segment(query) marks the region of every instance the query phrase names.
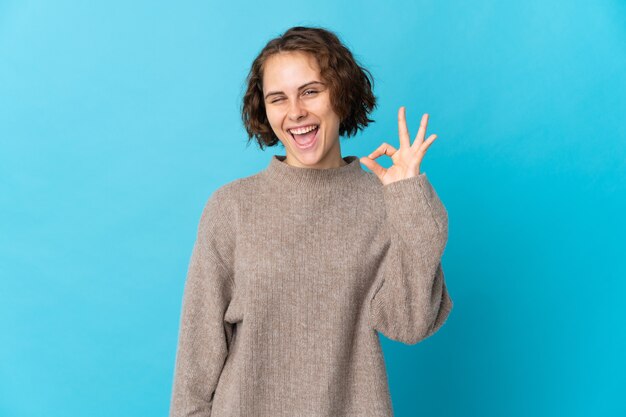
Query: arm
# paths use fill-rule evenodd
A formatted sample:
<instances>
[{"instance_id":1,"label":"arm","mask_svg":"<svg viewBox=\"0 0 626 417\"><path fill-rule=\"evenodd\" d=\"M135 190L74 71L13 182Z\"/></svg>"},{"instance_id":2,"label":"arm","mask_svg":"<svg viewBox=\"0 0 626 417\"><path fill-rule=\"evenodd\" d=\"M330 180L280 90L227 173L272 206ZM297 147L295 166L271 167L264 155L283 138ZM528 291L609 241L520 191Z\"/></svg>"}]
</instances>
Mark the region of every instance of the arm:
<instances>
[{"instance_id":1,"label":"arm","mask_svg":"<svg viewBox=\"0 0 626 417\"><path fill-rule=\"evenodd\" d=\"M220 199L219 189L211 197L205 206L199 223L196 241L194 245L185 282L174 376L169 417L181 417L185 416L206 417L211 416L213 397L220 375L228 354L228 339L233 325L223 320L233 289L231 265L232 247L228 215Z\"/></svg>"},{"instance_id":2,"label":"arm","mask_svg":"<svg viewBox=\"0 0 626 417\"><path fill-rule=\"evenodd\" d=\"M451 310L453 305L446 287L441 259L448 238L448 218L446 210L424 173L418 175L390 183L383 186L384 201L387 214L385 227L389 242L388 250L381 266L381 275L378 279L374 293L370 302L370 321L373 328L391 339L408 344L415 344L433 334L443 325Z\"/></svg>"}]
</instances>

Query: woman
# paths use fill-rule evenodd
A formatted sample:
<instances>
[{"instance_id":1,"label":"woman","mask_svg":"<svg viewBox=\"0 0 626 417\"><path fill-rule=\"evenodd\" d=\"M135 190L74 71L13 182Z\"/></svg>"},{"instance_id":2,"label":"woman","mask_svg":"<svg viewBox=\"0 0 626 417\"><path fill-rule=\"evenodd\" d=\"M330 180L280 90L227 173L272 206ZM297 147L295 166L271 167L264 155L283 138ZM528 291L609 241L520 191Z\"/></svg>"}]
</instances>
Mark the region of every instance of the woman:
<instances>
[{"instance_id":1,"label":"woman","mask_svg":"<svg viewBox=\"0 0 626 417\"><path fill-rule=\"evenodd\" d=\"M372 121L367 117L376 104L369 78L335 34L320 28L294 27L267 44L252 64L242 110L243 120L250 138L255 137L261 148L282 143L287 155L273 155L267 167L259 173L228 183L212 193L202 213L185 285L170 416L253 417L302 417L393 416L386 371L377 332L405 344L414 344L432 335L444 322L453 306L444 281L441 258L447 239L447 213L425 174L418 171L424 154L437 135L424 140L428 115L423 116L416 139L411 145L403 106L398 113L400 148L384 143L367 157L341 156L339 136L354 134ZM383 154L391 157L394 165L386 170L374 160Z\"/></svg>"}]
</instances>

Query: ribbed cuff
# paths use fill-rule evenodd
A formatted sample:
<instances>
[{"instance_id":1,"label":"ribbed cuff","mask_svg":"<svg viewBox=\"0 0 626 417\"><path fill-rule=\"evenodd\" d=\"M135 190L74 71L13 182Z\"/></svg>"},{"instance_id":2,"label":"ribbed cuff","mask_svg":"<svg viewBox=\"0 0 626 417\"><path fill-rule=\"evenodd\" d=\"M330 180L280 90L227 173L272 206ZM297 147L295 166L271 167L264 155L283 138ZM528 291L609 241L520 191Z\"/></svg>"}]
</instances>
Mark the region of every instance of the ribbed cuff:
<instances>
[{"instance_id":1,"label":"ribbed cuff","mask_svg":"<svg viewBox=\"0 0 626 417\"><path fill-rule=\"evenodd\" d=\"M447 226L448 218L446 210L427 177L425 172L416 176L396 181L383 186L384 198L389 219L400 232L414 233L414 231L406 228L413 226L422 227L424 232L447 232Z\"/></svg>"}]
</instances>

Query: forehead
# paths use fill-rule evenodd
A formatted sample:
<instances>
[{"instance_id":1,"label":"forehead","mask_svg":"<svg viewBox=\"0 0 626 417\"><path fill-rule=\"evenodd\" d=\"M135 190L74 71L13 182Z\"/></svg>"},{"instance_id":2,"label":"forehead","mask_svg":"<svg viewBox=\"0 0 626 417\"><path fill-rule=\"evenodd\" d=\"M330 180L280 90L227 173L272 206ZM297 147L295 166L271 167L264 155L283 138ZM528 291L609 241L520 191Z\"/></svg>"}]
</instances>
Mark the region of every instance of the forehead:
<instances>
[{"instance_id":1,"label":"forehead","mask_svg":"<svg viewBox=\"0 0 626 417\"><path fill-rule=\"evenodd\" d=\"M304 82L315 80L321 81L320 77L319 66L315 57L309 54L301 52L281 52L273 55L265 61L263 75L263 91L278 89L296 89Z\"/></svg>"}]
</instances>

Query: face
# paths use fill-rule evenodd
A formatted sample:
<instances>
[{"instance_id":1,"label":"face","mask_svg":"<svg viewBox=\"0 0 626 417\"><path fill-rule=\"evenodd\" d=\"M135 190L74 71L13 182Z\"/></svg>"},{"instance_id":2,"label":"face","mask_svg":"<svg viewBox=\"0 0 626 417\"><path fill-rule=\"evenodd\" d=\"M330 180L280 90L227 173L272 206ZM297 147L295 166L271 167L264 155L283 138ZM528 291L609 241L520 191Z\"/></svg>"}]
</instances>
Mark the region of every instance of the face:
<instances>
[{"instance_id":1,"label":"face","mask_svg":"<svg viewBox=\"0 0 626 417\"><path fill-rule=\"evenodd\" d=\"M319 67L315 58L311 55L299 52L276 53L265 61L263 76L263 93L267 118L275 134L285 147L286 153L286 163L293 166L319 168L337 167L346 163L342 160L339 141L339 131L340 119L331 106L329 89L320 76ZM312 126L315 130L308 132Z\"/></svg>"}]
</instances>

